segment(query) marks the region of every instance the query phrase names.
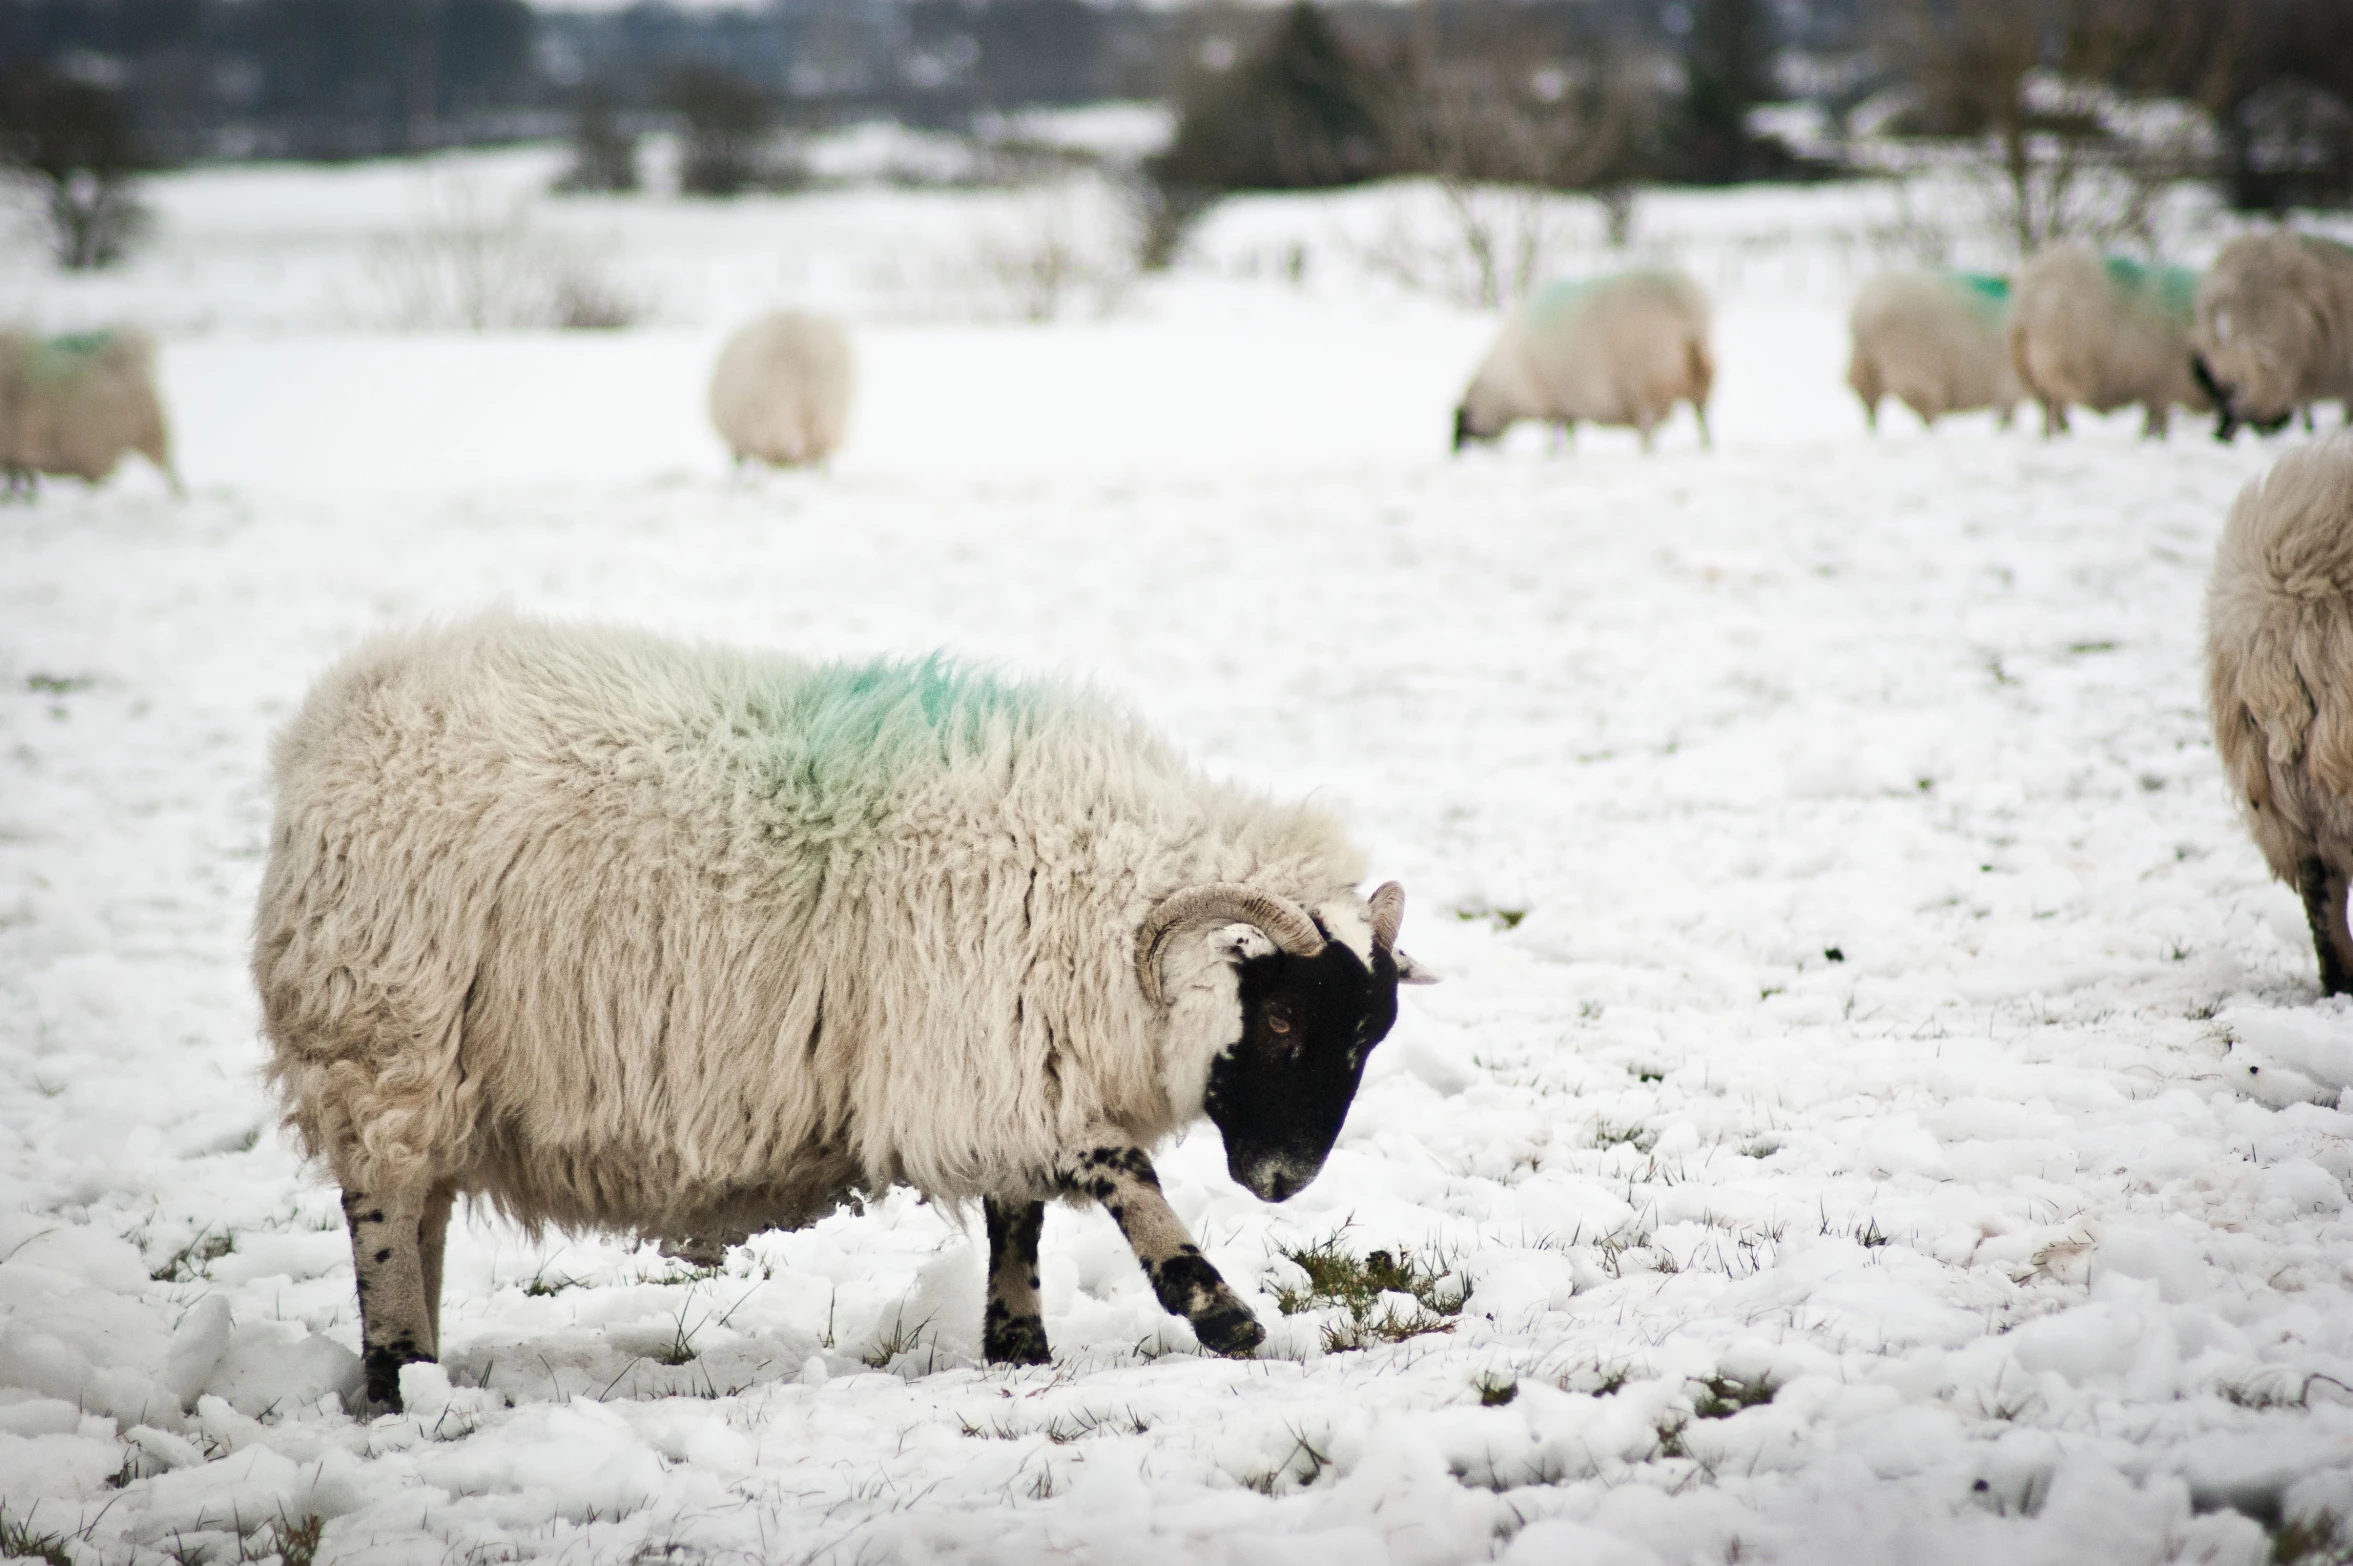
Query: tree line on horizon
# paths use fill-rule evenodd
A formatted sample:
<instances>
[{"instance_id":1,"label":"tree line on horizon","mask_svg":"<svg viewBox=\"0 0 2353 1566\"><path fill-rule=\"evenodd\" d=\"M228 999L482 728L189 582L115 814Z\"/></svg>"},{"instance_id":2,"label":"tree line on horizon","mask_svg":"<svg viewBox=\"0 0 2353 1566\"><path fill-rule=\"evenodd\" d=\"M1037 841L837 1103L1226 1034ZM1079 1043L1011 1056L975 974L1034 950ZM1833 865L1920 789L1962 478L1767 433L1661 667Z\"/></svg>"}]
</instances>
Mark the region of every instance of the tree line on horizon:
<instances>
[{"instance_id":1,"label":"tree line on horizon","mask_svg":"<svg viewBox=\"0 0 2353 1566\"><path fill-rule=\"evenodd\" d=\"M762 154L778 132L873 116L956 130L987 111L1120 98L1162 98L1177 109L1174 141L1142 171L1157 218L1171 240L1191 214L1232 191L1322 188L1400 175L1594 194L1616 212L1640 185L1819 178L1845 166L1838 140L1865 106L1894 104L1876 132L1975 148L2015 188L2022 247L2082 168L2126 168L2143 181L2207 177L2246 210L2343 204L2353 196L2353 6L2342 0L1366 0L1265 9L1220 0L1174 9L1081 0L776 0L761 10L688 11L654 2L602 13L536 11L522 0L9 0L0 6L0 160L43 191L66 265L100 265L123 253L140 224L126 185L137 171L202 158L338 159L569 134L575 149L571 189L634 189L636 138L654 126L683 132L682 187L717 197L790 180L790 168ZM2212 135L2155 156L2117 136L2115 104L2188 104ZM1798 149L1760 128L1760 107L1804 98L1836 134Z\"/></svg>"}]
</instances>

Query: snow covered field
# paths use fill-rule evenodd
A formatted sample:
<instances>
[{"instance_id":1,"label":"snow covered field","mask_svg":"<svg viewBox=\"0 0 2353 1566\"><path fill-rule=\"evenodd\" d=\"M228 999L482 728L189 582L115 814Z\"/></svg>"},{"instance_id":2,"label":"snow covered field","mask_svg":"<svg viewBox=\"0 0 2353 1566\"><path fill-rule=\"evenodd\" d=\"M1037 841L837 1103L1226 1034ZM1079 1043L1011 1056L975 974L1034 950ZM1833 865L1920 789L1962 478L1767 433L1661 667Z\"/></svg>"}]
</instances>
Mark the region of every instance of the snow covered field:
<instances>
[{"instance_id":1,"label":"snow covered field","mask_svg":"<svg viewBox=\"0 0 2353 1566\"><path fill-rule=\"evenodd\" d=\"M620 334L384 334L358 315L368 234L402 222L417 176L394 169L196 172L165 183L159 246L121 276L62 284L21 252L0 263L0 306L61 328L122 315L157 320L192 499L174 505L146 472L0 517L0 1549L80 1562L1175 1561L1215 1563L2254 1562L2353 1513L2353 1008L2317 1001L2303 918L2231 817L2198 706L2199 597L2227 502L2286 443L2141 445L2127 414L2050 445L1978 418L1869 438L1837 377L1874 193L1660 198L1640 232L1720 291L1718 449L1680 420L1646 459L1623 432L1448 458L1448 408L1493 324L1369 277L1345 240L1398 193L1254 204L1220 215L1176 274L1048 326L915 309L921 286L1028 198L869 191L687 210L656 197L557 212L660 298L648 325ZM1258 1361L1202 1359L1096 1211L1050 1216L1043 1267L1052 1370L981 1368L979 1227L904 1194L741 1249L709 1274L605 1238L528 1242L484 1219L452 1232L444 1378L422 1372L407 1415L355 1424L352 1279L334 1196L288 1154L262 1093L242 943L265 834L265 745L319 665L377 626L498 602L829 655L933 650L1098 682L1223 773L1331 801L1410 898L1405 941L1447 981L1409 995L1323 1178L1279 1209L1234 1188L1206 1126L1161 1161L1173 1203L1271 1328ZM831 474L731 478L699 407L717 337L746 310L804 296L854 312L863 384L853 437ZM1285 1254L1323 1245L1419 1267L1428 1303L1393 1294L1357 1317ZM544 174L538 154L479 161L484 181Z\"/></svg>"}]
</instances>

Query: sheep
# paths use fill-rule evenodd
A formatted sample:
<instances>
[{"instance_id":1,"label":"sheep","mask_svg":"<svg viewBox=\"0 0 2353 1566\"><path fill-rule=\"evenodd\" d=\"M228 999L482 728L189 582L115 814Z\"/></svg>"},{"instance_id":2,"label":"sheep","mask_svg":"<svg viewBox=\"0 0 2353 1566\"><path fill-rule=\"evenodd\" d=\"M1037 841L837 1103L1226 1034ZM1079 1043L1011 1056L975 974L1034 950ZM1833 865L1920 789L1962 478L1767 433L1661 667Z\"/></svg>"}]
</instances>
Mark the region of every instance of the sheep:
<instances>
[{"instance_id":1,"label":"sheep","mask_svg":"<svg viewBox=\"0 0 2353 1566\"><path fill-rule=\"evenodd\" d=\"M1879 400L1890 394L1904 402L1930 427L1946 413L1992 407L2006 429L2020 394L2007 347L2008 279L1984 274L1901 272L1877 275L1859 292L1850 317L1852 344L1848 381L1864 405L1867 423L1876 431Z\"/></svg>"},{"instance_id":2,"label":"sheep","mask_svg":"<svg viewBox=\"0 0 2353 1566\"><path fill-rule=\"evenodd\" d=\"M2191 375L2188 336L2196 275L2181 267L2149 267L2118 257L2103 258L2086 245L2068 245L2042 251L2020 273L2013 292L2010 345L2017 376L2026 393L2043 403L2045 436L2068 431L2067 405L2078 402L2104 414L2136 401L2144 407L2144 436L2166 436L2173 405L2202 409L2208 402Z\"/></svg>"},{"instance_id":3,"label":"sheep","mask_svg":"<svg viewBox=\"0 0 2353 1566\"><path fill-rule=\"evenodd\" d=\"M755 459L777 467L823 462L841 444L853 386L849 342L839 322L822 316L789 311L770 314L739 330L725 345L714 368L709 393L710 417L737 464Z\"/></svg>"},{"instance_id":4,"label":"sheep","mask_svg":"<svg viewBox=\"0 0 2353 1566\"><path fill-rule=\"evenodd\" d=\"M2322 987L2330 995L2353 992L2353 934L2347 924L2347 888L2353 873L2353 433L2288 452L2266 475L2240 492L2223 530L2207 595L2207 687L2217 751L2255 841L2274 874L2299 889L2313 937Z\"/></svg>"},{"instance_id":5,"label":"sheep","mask_svg":"<svg viewBox=\"0 0 2353 1566\"><path fill-rule=\"evenodd\" d=\"M36 495L41 474L72 475L94 485L110 475L126 452L137 451L162 472L175 495L185 492L170 456L168 431L154 381L155 343L145 332L119 328L45 340L20 331L0 331L0 464L8 495Z\"/></svg>"},{"instance_id":6,"label":"sheep","mask_svg":"<svg viewBox=\"0 0 2353 1566\"><path fill-rule=\"evenodd\" d=\"M2216 438L2228 442L2243 422L2266 434L2279 429L2300 408L2309 427L2313 402L2353 398L2353 248L2315 236L2272 232L2240 236L2227 244L2198 286L2192 335L2193 370L2218 410Z\"/></svg>"},{"instance_id":7,"label":"sheep","mask_svg":"<svg viewBox=\"0 0 2353 1566\"><path fill-rule=\"evenodd\" d=\"M1046 1361L1035 1260L1045 1200L1097 1200L1121 1227L1161 1302L1217 1353L1248 1354L1264 1330L1198 1250L1160 1192L1148 1149L1203 1115L1221 1130L1231 1176L1263 1200L1281 1202L1317 1176L1338 1134L1370 1051L1394 1024L1397 984L1431 977L1395 947L1404 894L1393 882L1359 896L1360 858L1328 815L1206 780L1132 717L1083 692L968 672L942 660L826 665L498 614L370 642L320 678L274 748L275 810L251 959L285 1124L342 1186L360 1300L367 1398L397 1408L400 1366L438 1355L442 1239L455 1197L478 1198L529 1227L627 1231L707 1249L763 1228L803 1226L850 1199L901 1183L944 1202L982 1201L990 1252L983 1350L991 1363Z\"/></svg>"},{"instance_id":8,"label":"sheep","mask_svg":"<svg viewBox=\"0 0 2353 1566\"><path fill-rule=\"evenodd\" d=\"M1642 270L1578 283L1556 283L1536 293L1509 316L1457 408L1453 444L1458 453L1469 442L1494 440L1519 418L1539 419L1571 433L1579 419L1637 428L1645 451L1678 400L1688 400L1697 415L1703 445L1711 444L1706 408L1714 370L1708 343L1709 309L1699 286L1680 273Z\"/></svg>"}]
</instances>

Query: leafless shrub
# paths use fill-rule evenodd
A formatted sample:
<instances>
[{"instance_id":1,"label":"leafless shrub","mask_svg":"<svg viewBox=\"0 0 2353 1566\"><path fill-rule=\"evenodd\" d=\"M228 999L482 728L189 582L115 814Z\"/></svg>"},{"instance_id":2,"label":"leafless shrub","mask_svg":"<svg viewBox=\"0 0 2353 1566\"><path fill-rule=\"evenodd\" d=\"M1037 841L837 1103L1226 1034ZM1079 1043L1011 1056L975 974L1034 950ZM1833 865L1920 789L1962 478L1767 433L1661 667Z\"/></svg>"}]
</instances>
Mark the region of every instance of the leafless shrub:
<instances>
[{"instance_id":1,"label":"leafless shrub","mask_svg":"<svg viewBox=\"0 0 2353 1566\"><path fill-rule=\"evenodd\" d=\"M1915 102L1896 128L1953 144L2005 242L2021 256L2062 240L2129 241L2154 248L2156 208L2173 185L2212 167L2218 145L2211 120L2194 102L2204 79L2229 70L2234 34L2215 25L2221 8L2159 0L1973 0L1965 6L1906 0L1888 11L1886 50L1912 82Z\"/></svg>"},{"instance_id":2,"label":"leafless shrub","mask_svg":"<svg viewBox=\"0 0 2353 1566\"><path fill-rule=\"evenodd\" d=\"M386 324L400 330L617 329L644 318L646 302L615 281L587 250L536 230L523 206L492 214L472 191L460 189L435 201L412 229L378 237L366 267Z\"/></svg>"},{"instance_id":3,"label":"leafless shrub","mask_svg":"<svg viewBox=\"0 0 2353 1566\"><path fill-rule=\"evenodd\" d=\"M1136 245L1118 230L1123 218L1069 189L1026 196L1011 214L984 224L975 236L968 273L974 314L1037 321L1055 320L1080 308L1102 315L1115 309L1134 281Z\"/></svg>"},{"instance_id":4,"label":"leafless shrub","mask_svg":"<svg viewBox=\"0 0 2353 1566\"><path fill-rule=\"evenodd\" d=\"M1565 52L1519 25L1511 13L1493 7L1476 13L1483 27L1442 47L1424 39L1381 101L1382 122L1399 166L1426 171L1438 185L1443 215L1436 240L1393 229L1367 257L1369 263L1408 284L1489 309L1508 303L1553 269L1569 240L1569 206L1557 199L1562 192L1582 193L1600 203L1607 242L1621 248L1629 240L1636 187L1652 166L1661 108L1657 74L1650 61L1591 42Z\"/></svg>"}]
</instances>

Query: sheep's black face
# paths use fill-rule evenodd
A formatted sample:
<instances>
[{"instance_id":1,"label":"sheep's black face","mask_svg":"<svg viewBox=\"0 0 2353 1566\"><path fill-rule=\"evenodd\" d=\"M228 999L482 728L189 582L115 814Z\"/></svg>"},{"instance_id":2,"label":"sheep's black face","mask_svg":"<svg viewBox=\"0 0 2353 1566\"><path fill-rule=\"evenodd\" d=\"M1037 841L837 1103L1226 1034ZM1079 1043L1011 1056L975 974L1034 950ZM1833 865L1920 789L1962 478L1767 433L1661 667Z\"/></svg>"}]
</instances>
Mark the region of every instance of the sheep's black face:
<instances>
[{"instance_id":1,"label":"sheep's black face","mask_svg":"<svg viewBox=\"0 0 2353 1566\"><path fill-rule=\"evenodd\" d=\"M1456 409L1452 446L1455 452L1461 452L1467 445L1492 441L1500 435L1500 429L1483 428L1473 416L1469 407L1466 403Z\"/></svg>"},{"instance_id":2,"label":"sheep's black face","mask_svg":"<svg viewBox=\"0 0 2353 1566\"><path fill-rule=\"evenodd\" d=\"M1349 947L1335 939L1313 958L1277 953L1245 959L1238 967L1243 1036L1212 1061L1204 1095L1204 1110L1223 1135L1231 1177L1265 1201L1283 1201L1316 1178L1340 1131L1371 1049L1387 1035L1396 1020L1398 967L1391 953L1375 948L1370 969Z\"/></svg>"}]
</instances>

